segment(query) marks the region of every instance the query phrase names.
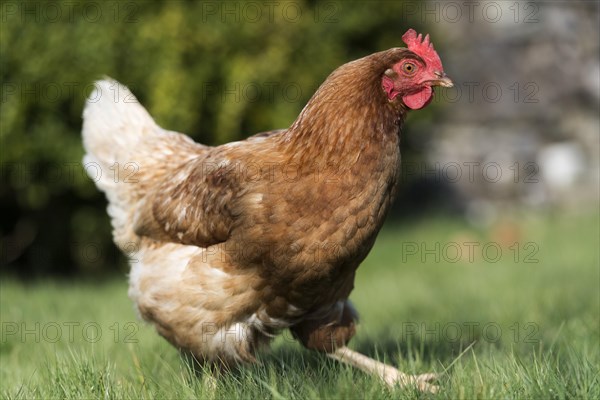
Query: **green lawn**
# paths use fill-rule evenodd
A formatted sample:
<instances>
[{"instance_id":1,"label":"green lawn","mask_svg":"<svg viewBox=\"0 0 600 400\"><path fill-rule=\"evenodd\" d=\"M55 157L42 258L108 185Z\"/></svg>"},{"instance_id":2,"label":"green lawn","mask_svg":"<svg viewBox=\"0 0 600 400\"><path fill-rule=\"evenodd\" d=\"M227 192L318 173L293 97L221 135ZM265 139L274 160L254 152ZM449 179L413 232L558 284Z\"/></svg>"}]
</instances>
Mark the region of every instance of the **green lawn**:
<instances>
[{"instance_id":1,"label":"green lawn","mask_svg":"<svg viewBox=\"0 0 600 400\"><path fill-rule=\"evenodd\" d=\"M361 324L351 347L399 366L404 372L443 372L438 395L420 395L411 390L389 390L375 379L303 349L285 332L272 346L273 351L261 356L262 363L219 378L215 389L206 377L194 375L175 351L148 326L138 320L127 296L126 277L104 282L44 282L24 284L11 280L1 282L0 394L4 398L298 398L415 398L419 397L460 398L600 398L600 338L599 214L519 216L500 227L475 229L460 220L443 217L386 227L369 257L359 270L352 298L361 315Z\"/></svg>"}]
</instances>

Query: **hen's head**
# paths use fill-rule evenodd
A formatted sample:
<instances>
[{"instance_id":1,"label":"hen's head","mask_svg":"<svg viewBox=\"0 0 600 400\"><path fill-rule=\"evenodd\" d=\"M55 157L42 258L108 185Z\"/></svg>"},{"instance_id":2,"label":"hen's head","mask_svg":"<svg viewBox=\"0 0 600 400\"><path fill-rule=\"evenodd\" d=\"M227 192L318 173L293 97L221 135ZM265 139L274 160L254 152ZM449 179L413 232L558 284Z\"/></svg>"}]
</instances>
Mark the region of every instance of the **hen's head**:
<instances>
[{"instance_id":1,"label":"hen's head","mask_svg":"<svg viewBox=\"0 0 600 400\"><path fill-rule=\"evenodd\" d=\"M382 81L382 86L387 95L389 101L393 101L399 96L405 106L411 109L420 109L426 106L433 98L433 86L453 87L453 83L444 73L441 61L427 34L423 40L421 34L417 35L413 29L409 29L402 38L407 45L409 51L404 53L402 58L385 71Z\"/></svg>"}]
</instances>

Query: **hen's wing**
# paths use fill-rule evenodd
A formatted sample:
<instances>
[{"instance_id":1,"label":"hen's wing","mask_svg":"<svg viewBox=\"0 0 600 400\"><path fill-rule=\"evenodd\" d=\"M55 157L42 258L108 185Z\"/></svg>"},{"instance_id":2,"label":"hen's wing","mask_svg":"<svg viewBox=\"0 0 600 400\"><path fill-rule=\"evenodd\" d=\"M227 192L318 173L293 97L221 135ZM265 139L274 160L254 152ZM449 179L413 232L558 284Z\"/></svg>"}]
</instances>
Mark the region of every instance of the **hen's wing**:
<instances>
[{"instance_id":1,"label":"hen's wing","mask_svg":"<svg viewBox=\"0 0 600 400\"><path fill-rule=\"evenodd\" d=\"M230 209L232 200L240 195L241 188L235 176L225 163L212 162L210 155L189 161L178 168L151 191L143 200L135 218L135 232L139 235L162 241L167 241L204 247L223 242L227 239L234 216Z\"/></svg>"},{"instance_id":2,"label":"hen's wing","mask_svg":"<svg viewBox=\"0 0 600 400\"><path fill-rule=\"evenodd\" d=\"M212 149L200 156L183 164L175 170L150 192L142 201L136 213L134 228L137 235L159 240L206 247L224 242L228 239L233 224L243 211L237 204L242 197L249 192L252 183L245 180L242 172L246 162L251 162L256 147L268 146L269 138L286 131L282 129L260 133L250 137L244 141L232 143Z\"/></svg>"}]
</instances>

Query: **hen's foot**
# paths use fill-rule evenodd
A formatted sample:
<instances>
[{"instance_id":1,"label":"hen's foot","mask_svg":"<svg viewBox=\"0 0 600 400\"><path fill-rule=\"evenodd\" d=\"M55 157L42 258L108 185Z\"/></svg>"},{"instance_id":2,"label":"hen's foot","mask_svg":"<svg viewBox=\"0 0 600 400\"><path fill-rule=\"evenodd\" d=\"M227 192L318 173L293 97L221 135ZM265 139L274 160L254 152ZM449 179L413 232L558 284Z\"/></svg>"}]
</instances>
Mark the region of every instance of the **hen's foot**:
<instances>
[{"instance_id":1,"label":"hen's foot","mask_svg":"<svg viewBox=\"0 0 600 400\"><path fill-rule=\"evenodd\" d=\"M435 393L439 390L438 386L431 384L432 381L436 380L439 376L433 373L429 373L418 375L412 375L406 374L391 366L385 364L354 351L346 347L337 348L333 353L329 353L328 356L336 360L353 366L369 374L380 377L389 387L416 387L419 391L426 392Z\"/></svg>"}]
</instances>

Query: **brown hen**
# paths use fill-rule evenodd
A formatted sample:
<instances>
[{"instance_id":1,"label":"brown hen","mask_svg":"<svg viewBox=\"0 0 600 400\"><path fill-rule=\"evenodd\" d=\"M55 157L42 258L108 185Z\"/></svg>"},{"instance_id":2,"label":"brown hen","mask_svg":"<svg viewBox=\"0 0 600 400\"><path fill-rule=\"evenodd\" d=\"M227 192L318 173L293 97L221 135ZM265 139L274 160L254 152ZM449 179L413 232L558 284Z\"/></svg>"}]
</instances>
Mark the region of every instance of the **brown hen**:
<instances>
[{"instance_id":1,"label":"brown hen","mask_svg":"<svg viewBox=\"0 0 600 400\"><path fill-rule=\"evenodd\" d=\"M452 86L430 41L409 30L403 37L409 48L392 48L340 66L325 80L290 128L256 135L245 140L214 147L199 145L186 136L160 128L126 88L111 79L98 82L85 107L83 130L86 162L98 187L107 194L115 243L131 257L130 294L143 318L173 345L203 361L227 365L254 361L256 349L287 327L303 345L382 377L388 384L415 384L422 390L436 389L427 383L434 375L409 376L344 347L355 332L356 314L348 299L354 284L355 271L371 249L392 202L399 177L400 155L400 130L407 110L425 107L433 96L432 85Z\"/></svg>"}]
</instances>

